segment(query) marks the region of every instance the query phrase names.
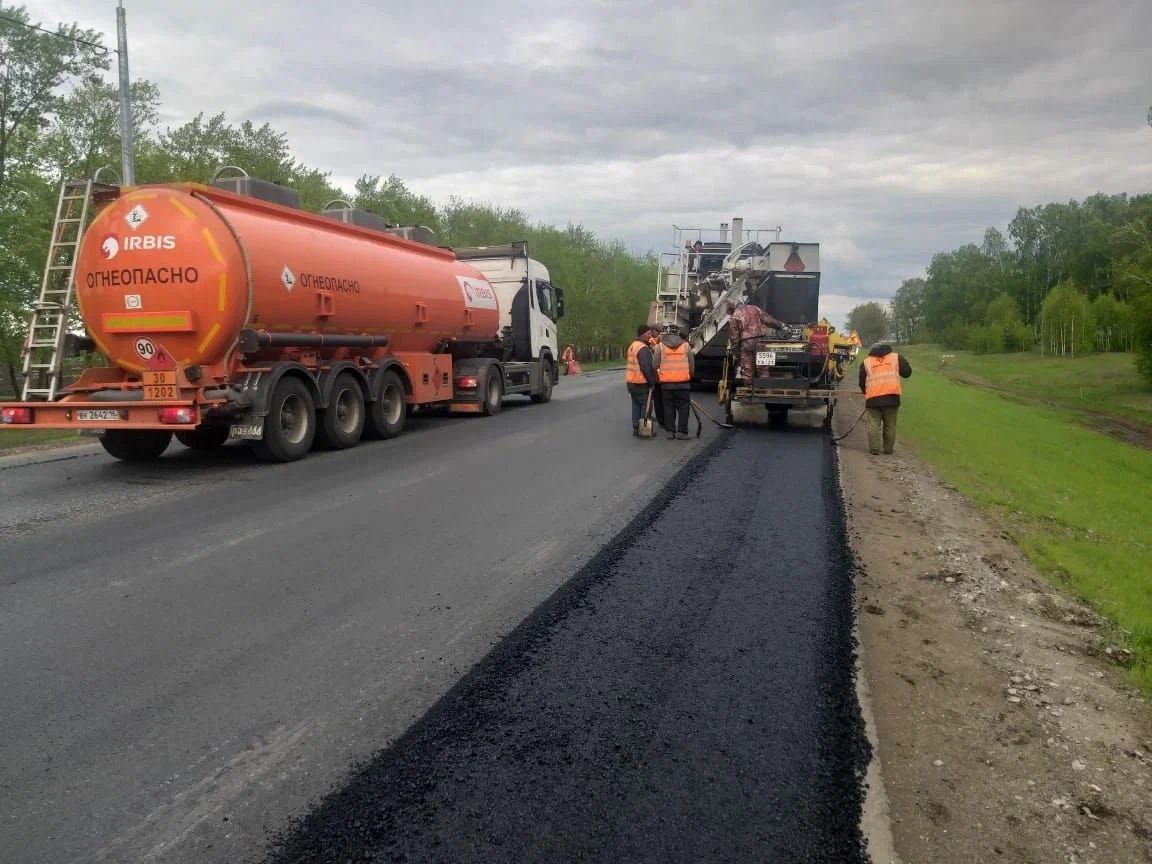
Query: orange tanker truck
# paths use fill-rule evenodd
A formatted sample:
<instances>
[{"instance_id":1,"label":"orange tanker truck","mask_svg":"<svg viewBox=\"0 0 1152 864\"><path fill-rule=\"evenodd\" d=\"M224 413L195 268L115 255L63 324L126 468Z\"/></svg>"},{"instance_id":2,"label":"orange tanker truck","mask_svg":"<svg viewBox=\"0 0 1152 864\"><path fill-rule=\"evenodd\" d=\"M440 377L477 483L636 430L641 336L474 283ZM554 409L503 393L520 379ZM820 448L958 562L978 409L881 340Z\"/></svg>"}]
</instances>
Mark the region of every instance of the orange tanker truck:
<instances>
[{"instance_id":1,"label":"orange tanker truck","mask_svg":"<svg viewBox=\"0 0 1152 864\"><path fill-rule=\"evenodd\" d=\"M498 413L505 395L522 394L547 403L557 380L556 321L563 315L563 296L523 243L458 251L438 247L428 229L397 228L339 201L317 214L298 209L293 191L238 174L205 184L177 183L123 189L91 181L64 184L47 264L26 347L23 401L0 405L0 435L4 427L74 429L96 434L109 454L130 461L161 456L174 436L186 446L208 450L235 439L249 441L258 456L274 462L300 459L316 444L331 448L350 448L362 438L392 438L401 432L409 409L424 405L486 415ZM67 387L61 382L63 358L70 348L97 349L110 365L86 369ZM82 328L69 318L74 291Z\"/></svg>"}]
</instances>

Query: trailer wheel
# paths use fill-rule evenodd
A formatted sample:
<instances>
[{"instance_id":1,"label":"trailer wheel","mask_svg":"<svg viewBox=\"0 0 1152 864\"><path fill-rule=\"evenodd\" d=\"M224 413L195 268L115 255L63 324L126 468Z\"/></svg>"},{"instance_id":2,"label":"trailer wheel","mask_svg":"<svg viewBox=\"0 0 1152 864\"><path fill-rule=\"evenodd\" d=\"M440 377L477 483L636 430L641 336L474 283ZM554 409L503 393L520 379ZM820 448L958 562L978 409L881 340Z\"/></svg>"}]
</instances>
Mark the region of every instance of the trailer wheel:
<instances>
[{"instance_id":1,"label":"trailer wheel","mask_svg":"<svg viewBox=\"0 0 1152 864\"><path fill-rule=\"evenodd\" d=\"M320 420L317 431L317 442L327 449L345 449L355 446L361 438L365 423L365 403L363 393L354 375L345 372L338 375L334 383L328 407L319 414Z\"/></svg>"},{"instance_id":2,"label":"trailer wheel","mask_svg":"<svg viewBox=\"0 0 1152 864\"><path fill-rule=\"evenodd\" d=\"M100 443L107 453L120 460L130 462L150 461L159 457L171 443L172 433L159 430L107 430L99 436Z\"/></svg>"},{"instance_id":3,"label":"trailer wheel","mask_svg":"<svg viewBox=\"0 0 1152 864\"><path fill-rule=\"evenodd\" d=\"M493 416L499 413L502 407L503 393L503 378L499 367L493 365L488 368L485 378L484 388L481 396L482 400L483 412L484 416Z\"/></svg>"},{"instance_id":4,"label":"trailer wheel","mask_svg":"<svg viewBox=\"0 0 1152 864\"><path fill-rule=\"evenodd\" d=\"M206 451L218 449L227 442L230 430L228 426L203 426L194 430L176 432L175 437L181 444L193 450Z\"/></svg>"},{"instance_id":5,"label":"trailer wheel","mask_svg":"<svg viewBox=\"0 0 1152 864\"><path fill-rule=\"evenodd\" d=\"M379 391L375 399L368 407L364 430L364 436L376 439L391 439L400 434L405 424L407 413L404 387L396 372L389 370L382 374L379 381Z\"/></svg>"},{"instance_id":6,"label":"trailer wheel","mask_svg":"<svg viewBox=\"0 0 1152 864\"><path fill-rule=\"evenodd\" d=\"M311 394L304 382L292 375L285 375L275 386L269 404L269 411L265 419L262 439L253 443L253 451L260 460L274 462L288 462L303 458L311 448L316 432L316 412Z\"/></svg>"},{"instance_id":7,"label":"trailer wheel","mask_svg":"<svg viewBox=\"0 0 1152 864\"><path fill-rule=\"evenodd\" d=\"M540 387L539 392L531 394L530 397L533 402L540 404L549 402L552 396L552 392L554 387L554 376L552 363L549 360L541 359Z\"/></svg>"}]
</instances>

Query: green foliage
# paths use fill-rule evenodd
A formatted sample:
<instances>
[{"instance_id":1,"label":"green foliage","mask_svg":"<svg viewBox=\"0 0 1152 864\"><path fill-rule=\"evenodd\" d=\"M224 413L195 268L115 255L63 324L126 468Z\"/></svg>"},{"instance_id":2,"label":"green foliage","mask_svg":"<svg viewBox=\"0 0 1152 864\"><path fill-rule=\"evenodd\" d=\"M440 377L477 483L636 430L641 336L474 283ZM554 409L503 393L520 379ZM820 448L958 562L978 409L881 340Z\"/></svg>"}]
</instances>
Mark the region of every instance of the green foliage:
<instances>
[{"instance_id":1,"label":"green foliage","mask_svg":"<svg viewBox=\"0 0 1152 864\"><path fill-rule=\"evenodd\" d=\"M874 301L855 306L848 314L846 325L849 331L856 330L861 340L865 346L888 339L892 328L892 323L886 310L882 305Z\"/></svg>"},{"instance_id":2,"label":"green foliage","mask_svg":"<svg viewBox=\"0 0 1152 864\"><path fill-rule=\"evenodd\" d=\"M118 93L116 87L96 75L89 75L59 102L34 146L33 150L40 174L58 180L92 176L101 168L111 168L118 173L121 162L121 148ZM151 81L138 81L131 85L134 135L136 141L147 143L157 119L160 91Z\"/></svg>"},{"instance_id":3,"label":"green foliage","mask_svg":"<svg viewBox=\"0 0 1152 864\"><path fill-rule=\"evenodd\" d=\"M905 279L895 294L890 304L890 314L894 336L900 343L913 343L920 334L923 317L923 303L926 283L923 278Z\"/></svg>"},{"instance_id":4,"label":"green foliage","mask_svg":"<svg viewBox=\"0 0 1152 864\"><path fill-rule=\"evenodd\" d=\"M1026 350L1039 340L1042 350L1074 355L1089 351L1143 351L1149 355L1141 368L1152 368L1152 347L1141 349L1141 328L1140 317L1152 314L1138 299L1152 293L1152 195L1095 195L1086 199L1019 209L1009 225L1007 237L995 228L988 228L980 245L971 244L933 256L925 280L906 280L890 302L896 333L904 341L934 339L954 349L969 349L983 353ZM918 310L923 322L912 323Z\"/></svg>"},{"instance_id":5,"label":"green foliage","mask_svg":"<svg viewBox=\"0 0 1152 864\"><path fill-rule=\"evenodd\" d=\"M932 362L915 360L917 374L905 384L905 399L900 418L902 432L948 483L1001 516L1017 541L1045 576L1082 597L1125 632L1138 661L1131 672L1134 682L1152 689L1152 550L1144 539L1152 516L1152 499L1145 493L1152 481L1152 462L1143 450L1082 427L1063 412L1003 398L974 386L959 386L931 370ZM1045 376L1064 383L1078 375L1070 366L1097 362L1093 359L1050 359L1043 362L1070 368Z\"/></svg>"},{"instance_id":6,"label":"green foliage","mask_svg":"<svg viewBox=\"0 0 1152 864\"><path fill-rule=\"evenodd\" d=\"M435 205L430 199L411 193L401 179L394 175L382 182L380 177L363 175L356 182L355 206L380 216L393 225L424 226L441 233L440 218Z\"/></svg>"},{"instance_id":7,"label":"green foliage","mask_svg":"<svg viewBox=\"0 0 1152 864\"><path fill-rule=\"evenodd\" d=\"M47 118L63 99L58 89L68 82L83 78L108 67L108 60L91 46L71 40L98 41L99 34L72 25L58 24L54 31L61 38L31 29L16 22L33 23L23 5L11 6L0 2L0 56L3 60L0 91L0 197L7 191L10 176L28 168L26 161L29 147L45 124Z\"/></svg>"},{"instance_id":8,"label":"green foliage","mask_svg":"<svg viewBox=\"0 0 1152 864\"><path fill-rule=\"evenodd\" d=\"M1057 285L1046 297L1042 306L1040 327L1042 350L1059 355L1069 354L1073 356L1091 351L1094 339L1091 304L1086 294L1072 281L1068 280Z\"/></svg>"},{"instance_id":9,"label":"green foliage","mask_svg":"<svg viewBox=\"0 0 1152 864\"><path fill-rule=\"evenodd\" d=\"M1133 310L1130 305L1117 299L1112 294L1101 294L1091 302L1091 316L1094 326L1094 349L1101 352L1124 351L1131 351L1133 347L1133 339L1135 322Z\"/></svg>"},{"instance_id":10,"label":"green foliage","mask_svg":"<svg viewBox=\"0 0 1152 864\"><path fill-rule=\"evenodd\" d=\"M1137 368L1148 382L1152 384L1152 294L1145 294L1134 302L1133 340L1137 356Z\"/></svg>"}]
</instances>

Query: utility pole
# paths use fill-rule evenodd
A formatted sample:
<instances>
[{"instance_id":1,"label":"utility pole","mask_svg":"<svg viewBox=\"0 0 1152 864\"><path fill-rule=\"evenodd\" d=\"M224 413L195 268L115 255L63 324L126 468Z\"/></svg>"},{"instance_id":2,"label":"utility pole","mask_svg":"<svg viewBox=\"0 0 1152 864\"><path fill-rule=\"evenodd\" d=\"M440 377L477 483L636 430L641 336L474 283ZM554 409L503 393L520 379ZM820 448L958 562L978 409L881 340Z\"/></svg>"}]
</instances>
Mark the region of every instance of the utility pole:
<instances>
[{"instance_id":1,"label":"utility pole","mask_svg":"<svg viewBox=\"0 0 1152 864\"><path fill-rule=\"evenodd\" d=\"M127 186L135 186L134 147L132 113L130 90L125 11L122 0L118 1L117 17L119 88L121 141L122 159L122 183Z\"/></svg>"}]
</instances>

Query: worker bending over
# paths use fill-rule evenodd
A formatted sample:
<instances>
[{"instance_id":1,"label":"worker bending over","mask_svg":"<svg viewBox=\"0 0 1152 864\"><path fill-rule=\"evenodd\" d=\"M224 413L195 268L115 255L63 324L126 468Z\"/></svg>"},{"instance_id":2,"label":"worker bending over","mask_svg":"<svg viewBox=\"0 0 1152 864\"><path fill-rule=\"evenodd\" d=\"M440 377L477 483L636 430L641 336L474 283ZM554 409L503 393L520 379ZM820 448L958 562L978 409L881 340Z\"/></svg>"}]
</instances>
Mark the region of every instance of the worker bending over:
<instances>
[{"instance_id":1,"label":"worker bending over","mask_svg":"<svg viewBox=\"0 0 1152 864\"><path fill-rule=\"evenodd\" d=\"M633 436L637 438L639 422L643 416L650 394L658 382L653 360L652 350L647 340L650 333L649 325L641 325L637 330L637 336L628 347L626 357L626 384L632 406L631 417Z\"/></svg>"},{"instance_id":2,"label":"worker bending over","mask_svg":"<svg viewBox=\"0 0 1152 864\"><path fill-rule=\"evenodd\" d=\"M664 423L668 439L688 439L688 427L690 407L690 382L695 370L695 359L687 344L673 325L666 328L654 352L653 360L663 394L665 414Z\"/></svg>"},{"instance_id":3,"label":"worker bending over","mask_svg":"<svg viewBox=\"0 0 1152 864\"><path fill-rule=\"evenodd\" d=\"M883 453L890 454L894 452L897 416L902 392L900 377L909 378L912 372L909 362L902 356L893 351L889 344L877 343L872 346L859 371L859 388L866 398L865 409L868 425L868 440L870 454L879 455L883 446Z\"/></svg>"},{"instance_id":4,"label":"worker bending over","mask_svg":"<svg viewBox=\"0 0 1152 864\"><path fill-rule=\"evenodd\" d=\"M780 327L784 325L766 311L752 304L737 304L730 300L727 305L729 316L729 337L734 350L738 352L741 375L746 386L753 386L755 371L756 340L763 335L765 326Z\"/></svg>"}]
</instances>

